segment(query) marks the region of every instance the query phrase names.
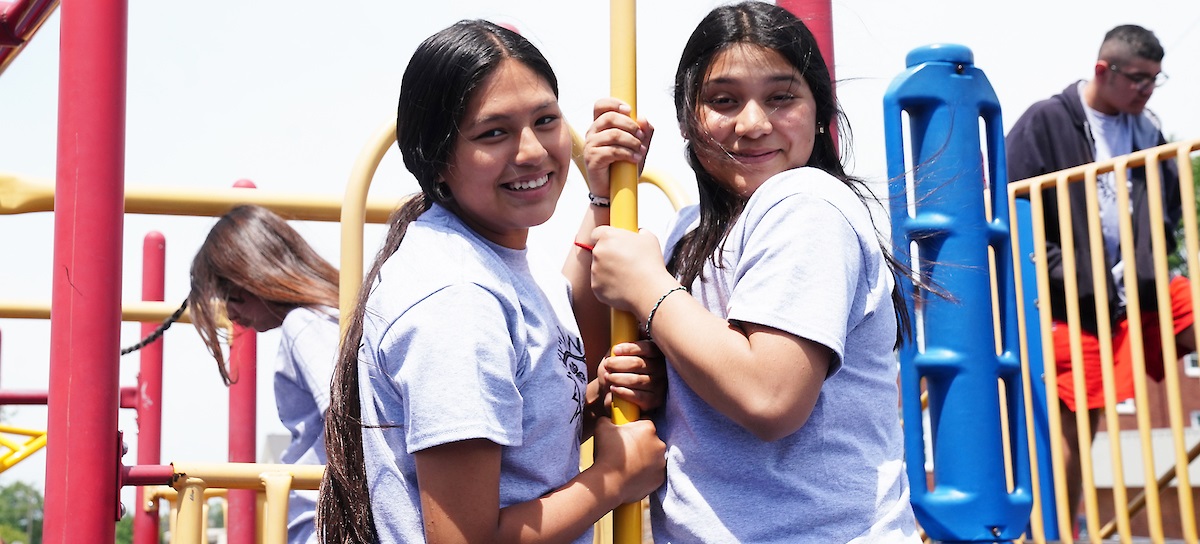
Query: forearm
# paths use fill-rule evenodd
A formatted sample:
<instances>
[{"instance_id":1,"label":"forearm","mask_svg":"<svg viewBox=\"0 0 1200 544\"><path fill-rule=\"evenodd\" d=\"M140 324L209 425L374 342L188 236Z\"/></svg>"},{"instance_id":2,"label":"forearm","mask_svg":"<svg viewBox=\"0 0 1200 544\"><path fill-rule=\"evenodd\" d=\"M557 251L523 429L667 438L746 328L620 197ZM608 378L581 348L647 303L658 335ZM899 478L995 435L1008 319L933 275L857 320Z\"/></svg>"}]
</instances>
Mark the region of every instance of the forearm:
<instances>
[{"instance_id":1,"label":"forearm","mask_svg":"<svg viewBox=\"0 0 1200 544\"><path fill-rule=\"evenodd\" d=\"M610 322L610 308L599 301L592 292L591 279L592 254L590 250L579 245L590 246L592 233L596 226L608 223L610 215L609 208L589 205L575 238L576 243L571 246L562 272L572 286L572 305L581 336L584 342L586 360L589 371L589 380L595 378L595 370L601 359L608 353L611 341Z\"/></svg>"},{"instance_id":2,"label":"forearm","mask_svg":"<svg viewBox=\"0 0 1200 544\"><path fill-rule=\"evenodd\" d=\"M485 542L535 543L569 542L577 538L593 523L619 502L619 477L613 469L590 468L552 492L529 501L501 508L499 502L502 447L485 439L474 439L437 446L416 453L416 465L426 540L431 544L451 544Z\"/></svg>"},{"instance_id":3,"label":"forearm","mask_svg":"<svg viewBox=\"0 0 1200 544\"><path fill-rule=\"evenodd\" d=\"M506 507L501 510L496 536L493 542L531 544L570 542L576 539L605 514L619 505L618 486L614 478L598 467L594 466L585 470L562 487L538 499Z\"/></svg>"},{"instance_id":4,"label":"forearm","mask_svg":"<svg viewBox=\"0 0 1200 544\"><path fill-rule=\"evenodd\" d=\"M763 440L774 440L795 432L805 423L821 387L828 367L828 359L821 360L823 347L768 328L755 326L756 330L773 332L750 333L709 312L698 300L681 293L670 295L660 303L652 323L652 335L674 370L693 391L715 409Z\"/></svg>"}]
</instances>

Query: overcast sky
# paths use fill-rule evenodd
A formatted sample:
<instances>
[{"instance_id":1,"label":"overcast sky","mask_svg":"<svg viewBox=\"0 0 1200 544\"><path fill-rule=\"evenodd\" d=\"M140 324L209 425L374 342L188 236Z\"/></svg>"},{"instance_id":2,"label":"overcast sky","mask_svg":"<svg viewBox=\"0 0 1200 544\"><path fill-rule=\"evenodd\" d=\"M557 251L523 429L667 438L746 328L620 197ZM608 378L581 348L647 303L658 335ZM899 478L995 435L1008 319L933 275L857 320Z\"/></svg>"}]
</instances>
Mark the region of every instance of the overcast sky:
<instances>
[{"instance_id":1,"label":"overcast sky","mask_svg":"<svg viewBox=\"0 0 1200 544\"><path fill-rule=\"evenodd\" d=\"M559 74L563 112L580 133L587 129L593 100L609 93L607 2L442 0L434 3L370 0L334 3L305 0L259 0L219 4L130 0L126 175L127 185L198 188L226 187L244 177L266 190L326 193L339 200L358 152L378 128L394 117L401 73L414 47L430 34L461 18L484 18L515 25L541 48ZM1136 22L1156 32L1168 52L1162 67L1171 79L1150 101L1169 138L1200 138L1200 11L1191 0L1053 2L1021 0L989 4L951 0L864 0L833 3L835 58L839 97L853 127L852 173L880 183L886 176L881 99L890 81L905 69L904 57L913 48L933 43L957 43L969 47L999 95L1006 131L1029 104L1056 93L1072 81L1088 77L1103 33L1115 25ZM59 21L56 14L0 78L0 171L50 183L55 174ZM167 333L162 461L224 461L226 453L227 392L193 328L182 324ZM648 0L639 4L639 111L658 127L648 164L696 194L683 158L669 93L678 54L695 23L719 1ZM0 216L0 301L49 301L52 257L52 213ZM214 219L129 215L125 221L123 298L132 301L140 296L141 240L150 229L166 234L168 254L167 301L186 298L189 263ZM0 388L46 389L48 376L49 322L0 318ZM531 249L550 259L560 259L569 245L585 200L581 179L574 173L554 219L531 236ZM276 417L271 376L279 335L269 332L259 338L259 435L285 432ZM395 154L389 154L375 179L372 195L400 195L417 189ZM331 262L339 262L336 225L304 222L295 225ZM660 232L672 212L664 198L650 188L643 191L642 226ZM0 484L17 479L39 483L44 479L44 452L0 475ZM6 408L11 424L45 429L47 411L42 407ZM120 424L132 448L125 462L137 459L133 414L122 410ZM122 384L133 385L138 362L135 355L121 361ZM122 346L138 341L138 325L122 326ZM367 254L372 254L380 232L369 229Z\"/></svg>"}]
</instances>

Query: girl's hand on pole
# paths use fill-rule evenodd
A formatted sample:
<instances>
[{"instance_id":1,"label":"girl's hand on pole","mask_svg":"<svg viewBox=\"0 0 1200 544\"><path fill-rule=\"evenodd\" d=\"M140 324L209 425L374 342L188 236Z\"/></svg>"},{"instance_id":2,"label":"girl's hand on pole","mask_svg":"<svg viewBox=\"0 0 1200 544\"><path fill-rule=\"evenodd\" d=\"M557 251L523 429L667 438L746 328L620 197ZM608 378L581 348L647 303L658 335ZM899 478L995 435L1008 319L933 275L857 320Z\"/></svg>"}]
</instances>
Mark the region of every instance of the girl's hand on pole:
<instances>
[{"instance_id":1,"label":"girl's hand on pole","mask_svg":"<svg viewBox=\"0 0 1200 544\"><path fill-rule=\"evenodd\" d=\"M610 395L605 404L610 406L612 398L618 398L636 405L640 411L652 410L661 406L666 392L666 374L665 359L654 343L646 339L633 343L623 343L613 346L611 355L602 361L598 373L602 394Z\"/></svg>"},{"instance_id":2,"label":"girl's hand on pole","mask_svg":"<svg viewBox=\"0 0 1200 544\"><path fill-rule=\"evenodd\" d=\"M588 175L591 192L599 196L609 197L609 167L615 162L631 162L639 165L639 174L644 166L654 129L647 119L640 118L636 121L630 117L631 106L615 98L605 98L597 101L594 106L594 121L586 133L583 153Z\"/></svg>"},{"instance_id":3,"label":"girl's hand on pole","mask_svg":"<svg viewBox=\"0 0 1200 544\"><path fill-rule=\"evenodd\" d=\"M595 434L596 453L593 467L602 471L605 476L606 488L615 490L621 504L638 502L662 485L665 480L665 444L657 437L654 423L648 420L634 421L618 426L605 416L597 420Z\"/></svg>"},{"instance_id":4,"label":"girl's hand on pole","mask_svg":"<svg viewBox=\"0 0 1200 544\"><path fill-rule=\"evenodd\" d=\"M663 264L663 258L658 239L648 231L633 232L606 226L600 226L593 230L592 237L594 241L591 269L591 284L593 292L598 300L618 310L629 312L644 322L651 305L665 290L679 285L678 281L669 274Z\"/></svg>"}]
</instances>

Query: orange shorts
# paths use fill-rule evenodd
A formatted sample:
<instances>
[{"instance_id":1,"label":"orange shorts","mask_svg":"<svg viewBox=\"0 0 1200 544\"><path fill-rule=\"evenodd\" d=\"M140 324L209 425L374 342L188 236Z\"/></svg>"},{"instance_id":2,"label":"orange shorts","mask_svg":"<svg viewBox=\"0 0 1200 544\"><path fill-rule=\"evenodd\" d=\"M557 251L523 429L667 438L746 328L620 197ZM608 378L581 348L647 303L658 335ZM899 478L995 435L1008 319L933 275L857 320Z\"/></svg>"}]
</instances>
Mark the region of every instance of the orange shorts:
<instances>
[{"instance_id":1,"label":"orange shorts","mask_svg":"<svg viewBox=\"0 0 1200 544\"><path fill-rule=\"evenodd\" d=\"M1127 319L1123 319L1113 327L1112 335L1114 358L1114 382L1117 400L1122 401L1134 397L1133 366ZM1057 372L1057 383L1060 400L1073 411L1076 407L1070 356L1069 331L1066 323L1055 321L1053 325L1053 338ZM1088 398L1088 408L1099 408L1104 406L1099 337L1083 329L1081 336L1085 381ZM1146 374L1158 382L1164 378L1164 370L1158 312L1142 312L1142 321ZM1170 291L1174 333L1178 334L1194 324L1190 286L1186 277L1174 277L1170 283Z\"/></svg>"}]
</instances>

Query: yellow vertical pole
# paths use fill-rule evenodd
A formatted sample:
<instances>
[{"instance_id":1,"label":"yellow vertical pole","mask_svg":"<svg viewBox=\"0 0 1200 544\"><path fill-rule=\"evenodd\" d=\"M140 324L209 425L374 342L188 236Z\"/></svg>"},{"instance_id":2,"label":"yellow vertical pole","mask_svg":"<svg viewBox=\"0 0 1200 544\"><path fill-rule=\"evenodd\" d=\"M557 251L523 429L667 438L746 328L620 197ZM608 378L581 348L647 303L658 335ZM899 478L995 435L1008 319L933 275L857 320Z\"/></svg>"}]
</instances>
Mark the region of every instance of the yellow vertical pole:
<instances>
[{"instance_id":1,"label":"yellow vertical pole","mask_svg":"<svg viewBox=\"0 0 1200 544\"><path fill-rule=\"evenodd\" d=\"M610 83L612 96L625 102L631 106L630 116L637 120L636 90L636 0L610 0ZM612 164L610 171L611 226L633 231L638 231L637 206L637 187L638 165L627 162ZM619 506L614 513L614 543L619 544L635 544L641 541L642 527L641 503L630 503ZM626 312L614 311L612 315L612 344L635 341L638 337L636 317ZM613 406L613 421L618 425L637 420L639 415L637 406L623 401L614 401Z\"/></svg>"},{"instance_id":2,"label":"yellow vertical pole","mask_svg":"<svg viewBox=\"0 0 1200 544\"><path fill-rule=\"evenodd\" d=\"M203 479L188 477L179 486L179 504L177 518L172 535L172 541L181 544L199 544L205 530L204 507L206 503L205 490L207 486Z\"/></svg>"}]
</instances>

